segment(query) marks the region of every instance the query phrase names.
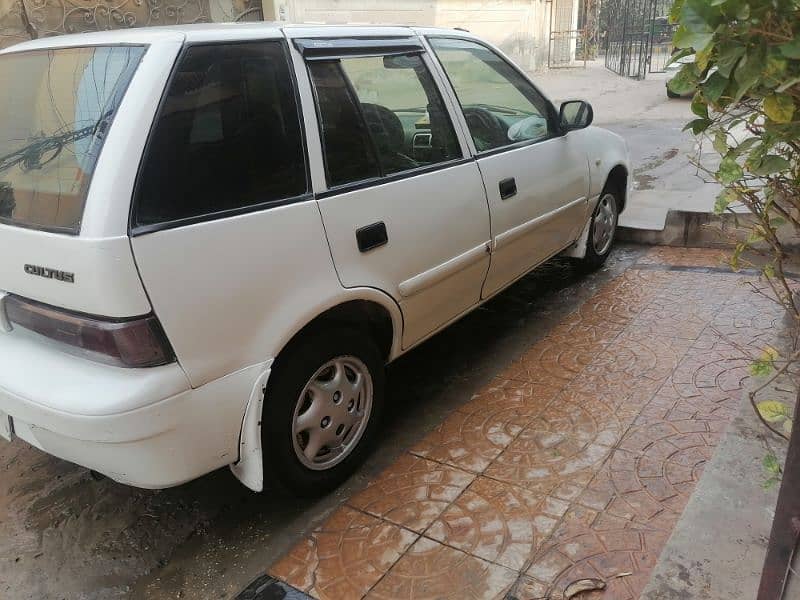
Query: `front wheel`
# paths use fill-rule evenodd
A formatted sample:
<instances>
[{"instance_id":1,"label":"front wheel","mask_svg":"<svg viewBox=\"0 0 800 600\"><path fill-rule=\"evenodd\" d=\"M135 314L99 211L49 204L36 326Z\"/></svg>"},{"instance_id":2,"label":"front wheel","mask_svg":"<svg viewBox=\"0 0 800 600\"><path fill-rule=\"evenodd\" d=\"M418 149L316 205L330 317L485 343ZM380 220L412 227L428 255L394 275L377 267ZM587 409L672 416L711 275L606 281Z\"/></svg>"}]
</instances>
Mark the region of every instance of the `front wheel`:
<instances>
[{"instance_id":1,"label":"front wheel","mask_svg":"<svg viewBox=\"0 0 800 600\"><path fill-rule=\"evenodd\" d=\"M331 328L308 334L288 349L276 360L265 398L262 419L262 448L265 466L286 489L300 496L315 496L324 494L342 483L366 457L380 423L384 393L384 368L380 353L368 337L344 328Z\"/></svg>"},{"instance_id":2,"label":"front wheel","mask_svg":"<svg viewBox=\"0 0 800 600\"><path fill-rule=\"evenodd\" d=\"M604 264L612 248L618 221L618 208L620 204L615 190L604 190L594 211L590 225L585 257L580 262L582 266L588 270L595 270Z\"/></svg>"}]
</instances>

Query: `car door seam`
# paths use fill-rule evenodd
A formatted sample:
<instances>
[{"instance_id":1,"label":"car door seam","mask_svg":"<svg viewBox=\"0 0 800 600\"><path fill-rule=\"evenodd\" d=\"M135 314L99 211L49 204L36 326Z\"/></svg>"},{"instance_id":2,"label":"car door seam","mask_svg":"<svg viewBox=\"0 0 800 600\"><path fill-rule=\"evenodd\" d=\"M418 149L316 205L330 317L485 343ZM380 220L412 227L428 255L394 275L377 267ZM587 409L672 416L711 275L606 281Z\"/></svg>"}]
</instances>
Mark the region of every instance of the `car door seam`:
<instances>
[{"instance_id":1,"label":"car door seam","mask_svg":"<svg viewBox=\"0 0 800 600\"><path fill-rule=\"evenodd\" d=\"M495 237L495 249L502 247L508 244L529 232L532 229L552 220L562 213L572 208L577 205L586 201L586 196L581 196L565 205L543 214L505 231Z\"/></svg>"},{"instance_id":2,"label":"car door seam","mask_svg":"<svg viewBox=\"0 0 800 600\"><path fill-rule=\"evenodd\" d=\"M412 296L439 283L479 262L483 259L486 253L486 241L433 267L399 283L398 290L401 296L405 298Z\"/></svg>"}]
</instances>

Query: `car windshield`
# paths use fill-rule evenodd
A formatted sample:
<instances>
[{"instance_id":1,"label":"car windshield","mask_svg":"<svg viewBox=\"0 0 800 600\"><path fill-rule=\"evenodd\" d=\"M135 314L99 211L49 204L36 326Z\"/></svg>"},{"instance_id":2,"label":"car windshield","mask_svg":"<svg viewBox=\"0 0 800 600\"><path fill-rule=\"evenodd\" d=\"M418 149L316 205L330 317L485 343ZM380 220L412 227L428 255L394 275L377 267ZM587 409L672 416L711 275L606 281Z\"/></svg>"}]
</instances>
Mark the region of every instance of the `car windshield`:
<instances>
[{"instance_id":1,"label":"car windshield","mask_svg":"<svg viewBox=\"0 0 800 600\"><path fill-rule=\"evenodd\" d=\"M143 46L97 46L28 51L0 55L0 79L4 84L0 89L0 222L8 224L74 234L78 233L89 183L104 139L120 101L145 51Z\"/></svg>"}]
</instances>

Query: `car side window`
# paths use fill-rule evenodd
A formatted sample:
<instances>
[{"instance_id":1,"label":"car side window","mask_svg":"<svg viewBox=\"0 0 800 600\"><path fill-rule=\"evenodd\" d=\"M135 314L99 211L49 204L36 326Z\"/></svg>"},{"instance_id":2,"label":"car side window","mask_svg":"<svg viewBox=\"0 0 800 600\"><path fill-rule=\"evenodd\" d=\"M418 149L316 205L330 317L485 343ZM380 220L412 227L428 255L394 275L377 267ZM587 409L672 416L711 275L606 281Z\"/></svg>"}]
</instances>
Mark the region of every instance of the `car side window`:
<instances>
[{"instance_id":1,"label":"car side window","mask_svg":"<svg viewBox=\"0 0 800 600\"><path fill-rule=\"evenodd\" d=\"M521 142L545 139L554 133L552 117L549 113L548 103L527 80L518 73L516 69L500 56L481 44L466 39L432 37L429 41L445 71L457 96L477 150L481 152L495 149Z\"/></svg>"},{"instance_id":2,"label":"car side window","mask_svg":"<svg viewBox=\"0 0 800 600\"><path fill-rule=\"evenodd\" d=\"M263 42L201 45L189 47L182 56L170 83L149 139L147 153L140 172L133 221L135 227L221 213L281 201L306 194L308 187L299 112L287 56L282 42Z\"/></svg>"},{"instance_id":3,"label":"car side window","mask_svg":"<svg viewBox=\"0 0 800 600\"><path fill-rule=\"evenodd\" d=\"M309 62L309 69L316 94L323 141L328 183L333 186L399 173L456 159L462 156L456 135L437 87L421 57L416 54L316 60Z\"/></svg>"}]
</instances>

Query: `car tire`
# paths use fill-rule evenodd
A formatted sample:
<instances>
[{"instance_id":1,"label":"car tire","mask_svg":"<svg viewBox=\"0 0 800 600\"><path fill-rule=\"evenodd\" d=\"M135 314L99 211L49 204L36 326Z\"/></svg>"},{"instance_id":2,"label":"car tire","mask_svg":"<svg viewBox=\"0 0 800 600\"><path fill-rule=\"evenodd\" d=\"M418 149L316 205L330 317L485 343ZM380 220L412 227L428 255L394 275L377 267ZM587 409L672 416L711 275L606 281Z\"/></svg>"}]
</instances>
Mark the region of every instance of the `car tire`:
<instances>
[{"instance_id":1,"label":"car tire","mask_svg":"<svg viewBox=\"0 0 800 600\"><path fill-rule=\"evenodd\" d=\"M580 267L588 271L596 270L604 264L613 247L614 240L617 226L621 194L612 187L606 187L600 195L590 223L585 256L579 260Z\"/></svg>"},{"instance_id":2,"label":"car tire","mask_svg":"<svg viewBox=\"0 0 800 600\"><path fill-rule=\"evenodd\" d=\"M311 497L325 494L344 482L366 457L379 429L383 410L385 386L384 360L369 336L351 328L330 327L310 332L291 344L276 360L266 390L261 423L262 448L266 476L272 475L281 486L294 495Z\"/></svg>"}]
</instances>

